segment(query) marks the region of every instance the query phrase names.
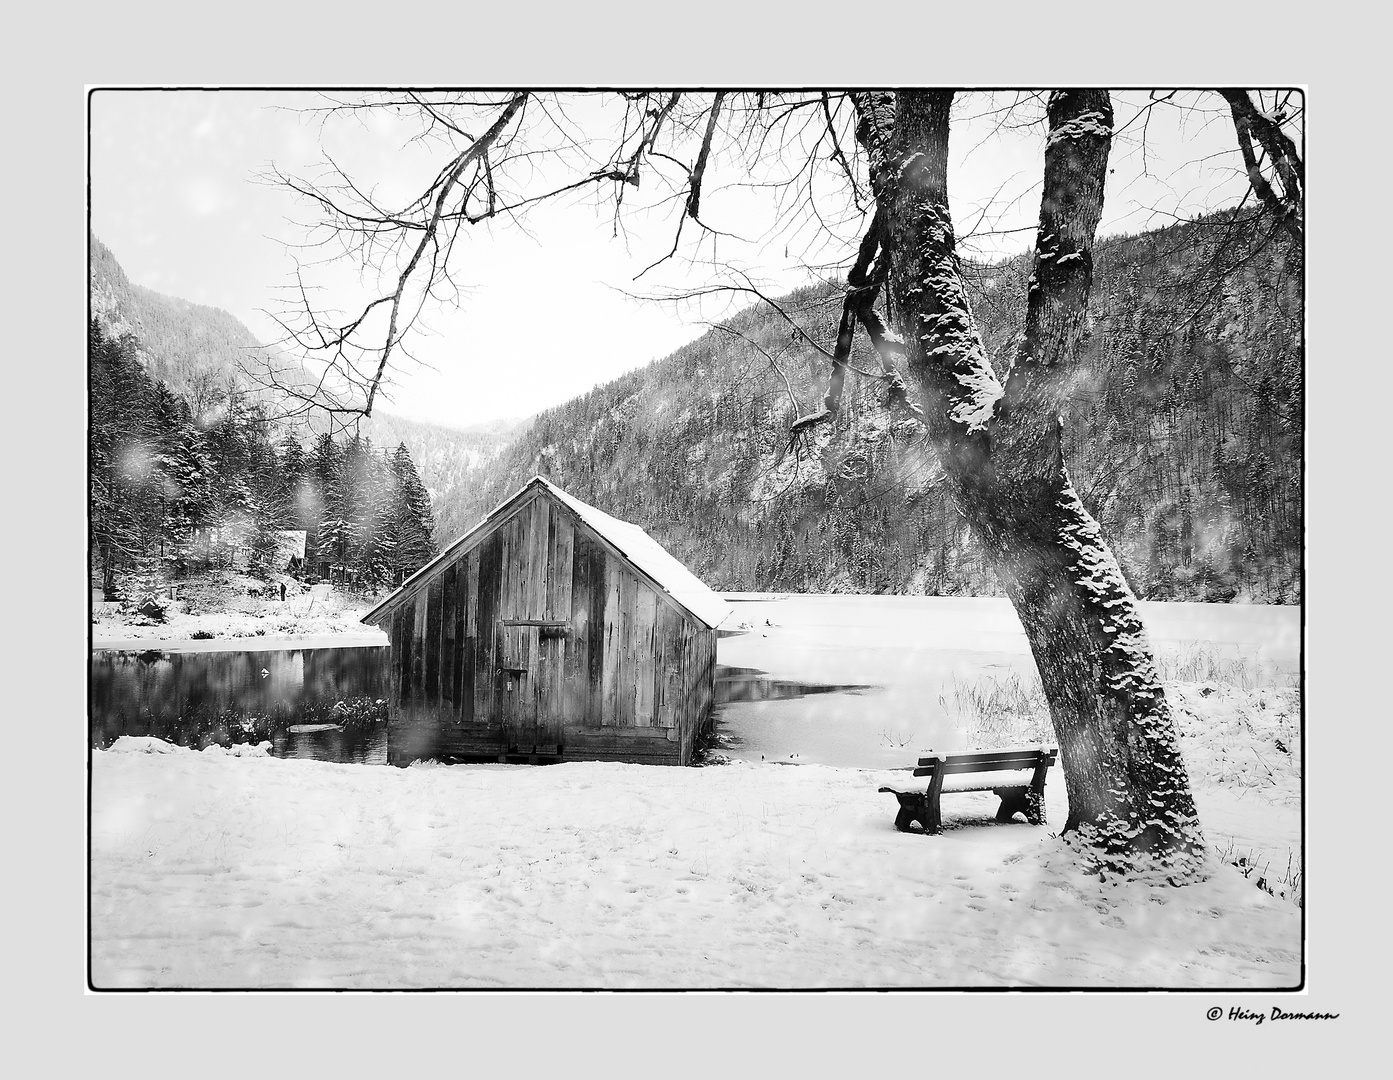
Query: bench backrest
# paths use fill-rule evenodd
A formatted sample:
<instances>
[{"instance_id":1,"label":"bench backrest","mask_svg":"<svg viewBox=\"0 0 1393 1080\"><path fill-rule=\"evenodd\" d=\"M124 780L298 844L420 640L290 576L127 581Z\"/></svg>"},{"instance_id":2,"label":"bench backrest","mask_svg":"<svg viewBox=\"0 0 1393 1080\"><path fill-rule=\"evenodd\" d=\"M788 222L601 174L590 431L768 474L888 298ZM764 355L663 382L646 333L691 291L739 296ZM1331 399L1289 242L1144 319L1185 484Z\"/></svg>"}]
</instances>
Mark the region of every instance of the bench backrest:
<instances>
[{"instance_id":1,"label":"bench backrest","mask_svg":"<svg viewBox=\"0 0 1393 1080\"><path fill-rule=\"evenodd\" d=\"M932 754L919 758L919 766L912 771L914 776L930 776L940 772L945 774L1015 770L1054 765L1057 755L1057 747L1035 747L1031 748L1012 748L953 754Z\"/></svg>"}]
</instances>

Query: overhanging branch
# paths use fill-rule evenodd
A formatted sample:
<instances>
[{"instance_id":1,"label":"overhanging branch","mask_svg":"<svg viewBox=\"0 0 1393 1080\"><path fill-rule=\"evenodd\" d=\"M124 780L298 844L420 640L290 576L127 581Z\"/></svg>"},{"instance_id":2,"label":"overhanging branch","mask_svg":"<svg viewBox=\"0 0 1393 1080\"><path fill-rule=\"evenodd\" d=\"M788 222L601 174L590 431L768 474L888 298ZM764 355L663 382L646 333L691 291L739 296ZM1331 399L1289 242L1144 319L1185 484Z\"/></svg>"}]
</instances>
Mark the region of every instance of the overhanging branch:
<instances>
[{"instance_id":1,"label":"overhanging branch","mask_svg":"<svg viewBox=\"0 0 1393 1080\"><path fill-rule=\"evenodd\" d=\"M1264 207L1274 214L1293 241L1300 247L1304 239L1304 168L1298 149L1276 121L1256 108L1245 89L1227 89L1218 91L1230 106L1240 151L1252 189ZM1254 137L1262 149L1281 191L1277 191L1264 173L1255 151Z\"/></svg>"},{"instance_id":2,"label":"overhanging branch","mask_svg":"<svg viewBox=\"0 0 1393 1080\"><path fill-rule=\"evenodd\" d=\"M895 363L904 355L903 345L898 336L888 330L873 307L887 272L887 260L875 258L881 247L883 221L878 210L859 246L857 257L847 277L848 285L832 361L832 368L822 410L797 418L790 427L790 443L811 428L835 415L840 407L844 391L846 369L853 342L855 326L859 322L866 331L880 360L882 375L889 383L891 402L902 406L915 416L922 415L922 410L908 398L905 383Z\"/></svg>"},{"instance_id":3,"label":"overhanging branch","mask_svg":"<svg viewBox=\"0 0 1393 1080\"><path fill-rule=\"evenodd\" d=\"M724 92L717 92L714 97L701 147L691 174L688 196L686 202L686 214L700 224L699 214L702 184L721 107L724 96Z\"/></svg>"}]
</instances>

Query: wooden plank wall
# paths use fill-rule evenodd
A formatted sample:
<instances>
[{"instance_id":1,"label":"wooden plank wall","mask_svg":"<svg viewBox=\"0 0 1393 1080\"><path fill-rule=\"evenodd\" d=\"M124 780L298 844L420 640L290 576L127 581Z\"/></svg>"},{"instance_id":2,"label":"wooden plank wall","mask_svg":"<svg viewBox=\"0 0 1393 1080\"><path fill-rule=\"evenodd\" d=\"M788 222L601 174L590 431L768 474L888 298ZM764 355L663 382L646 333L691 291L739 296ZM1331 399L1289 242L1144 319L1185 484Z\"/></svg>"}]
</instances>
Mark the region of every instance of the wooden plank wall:
<instances>
[{"instance_id":1,"label":"wooden plank wall","mask_svg":"<svg viewBox=\"0 0 1393 1080\"><path fill-rule=\"evenodd\" d=\"M498 597L500 585L502 554L502 533L496 530L484 542L478 550L469 554L471 564L477 560L477 605L475 655L475 721L498 723L494 700L497 681L495 675L495 627L499 616Z\"/></svg>"},{"instance_id":2,"label":"wooden plank wall","mask_svg":"<svg viewBox=\"0 0 1393 1080\"><path fill-rule=\"evenodd\" d=\"M395 724L418 730L413 746L431 741L438 753L488 757L512 753L688 763L711 711L716 637L621 558L567 509L536 491L468 549L461 552L383 617L392 644L391 690ZM527 623L565 622L565 635ZM524 670L499 672L505 664Z\"/></svg>"}]
</instances>

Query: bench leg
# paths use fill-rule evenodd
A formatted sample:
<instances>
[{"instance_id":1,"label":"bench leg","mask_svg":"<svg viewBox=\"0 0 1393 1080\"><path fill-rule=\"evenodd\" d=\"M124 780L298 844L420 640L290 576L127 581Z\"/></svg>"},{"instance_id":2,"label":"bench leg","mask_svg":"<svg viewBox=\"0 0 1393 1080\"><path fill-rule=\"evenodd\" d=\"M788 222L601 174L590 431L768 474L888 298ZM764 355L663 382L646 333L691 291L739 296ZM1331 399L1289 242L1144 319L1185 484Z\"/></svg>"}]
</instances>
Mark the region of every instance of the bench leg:
<instances>
[{"instance_id":1,"label":"bench leg","mask_svg":"<svg viewBox=\"0 0 1393 1080\"><path fill-rule=\"evenodd\" d=\"M1046 818L1046 813L1043 795L1043 791L1037 791L1033 789L1028 789L1024 796L1026 804L1025 815L1029 823L1037 826L1045 824Z\"/></svg>"},{"instance_id":2,"label":"bench leg","mask_svg":"<svg viewBox=\"0 0 1393 1080\"><path fill-rule=\"evenodd\" d=\"M937 834L941 828L941 821L937 793L902 792L886 787L879 790L883 792L894 793L899 803L899 808L894 824L897 831L914 831L909 827L917 822L925 834Z\"/></svg>"},{"instance_id":3,"label":"bench leg","mask_svg":"<svg viewBox=\"0 0 1393 1080\"><path fill-rule=\"evenodd\" d=\"M1000 798L1000 805L995 817L997 823L1008 823L1012 821L1015 813L1027 811L1024 798L1024 793L1018 789L999 789L995 792Z\"/></svg>"},{"instance_id":4,"label":"bench leg","mask_svg":"<svg viewBox=\"0 0 1393 1080\"><path fill-rule=\"evenodd\" d=\"M910 826L917 821L927 831L927 807L924 795L917 793L896 793L900 806L894 823L897 830L904 831L911 831Z\"/></svg>"},{"instance_id":5,"label":"bench leg","mask_svg":"<svg viewBox=\"0 0 1393 1080\"><path fill-rule=\"evenodd\" d=\"M938 796L926 794L924 799L925 807L924 827L926 834L938 834L941 830L941 814Z\"/></svg>"},{"instance_id":6,"label":"bench leg","mask_svg":"<svg viewBox=\"0 0 1393 1080\"><path fill-rule=\"evenodd\" d=\"M1001 800L995 819L998 823L1010 823L1015 813L1022 813L1031 825L1041 825L1045 823L1045 811L1042 793L1030 788L993 789Z\"/></svg>"}]
</instances>

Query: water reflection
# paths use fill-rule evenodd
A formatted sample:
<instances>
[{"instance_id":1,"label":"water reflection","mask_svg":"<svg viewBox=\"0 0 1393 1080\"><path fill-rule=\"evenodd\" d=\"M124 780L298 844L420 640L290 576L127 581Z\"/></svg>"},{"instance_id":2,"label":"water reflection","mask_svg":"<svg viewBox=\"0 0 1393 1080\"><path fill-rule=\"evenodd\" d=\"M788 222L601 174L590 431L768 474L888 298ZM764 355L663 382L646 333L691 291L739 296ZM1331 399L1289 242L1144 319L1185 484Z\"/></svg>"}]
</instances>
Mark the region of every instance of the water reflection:
<instances>
[{"instance_id":1,"label":"water reflection","mask_svg":"<svg viewBox=\"0 0 1393 1080\"><path fill-rule=\"evenodd\" d=\"M773 678L764 669L716 665L711 749L751 760L799 761L821 760L830 745L840 747L857 726L847 723L847 707L857 716L866 708L853 700L885 688L871 684L837 684ZM815 696L819 700L785 707L781 703Z\"/></svg>"},{"instance_id":2,"label":"water reflection","mask_svg":"<svg viewBox=\"0 0 1393 1080\"><path fill-rule=\"evenodd\" d=\"M880 688L866 684L829 684L770 678L767 672L760 669L728 666L717 664L715 674L714 702L717 706L734 702L751 702L792 699L810 695L836 693L857 693Z\"/></svg>"},{"instance_id":3,"label":"water reflection","mask_svg":"<svg viewBox=\"0 0 1393 1080\"><path fill-rule=\"evenodd\" d=\"M231 652L96 651L92 654L89 703L90 745L104 749L122 735L151 736L192 747L269 740L277 757L372 764L386 764L386 707L389 649L385 646L352 647ZM772 678L761 669L716 665L714 697L718 727L722 726L722 706L839 693L857 694L879 688L864 684L831 684Z\"/></svg>"},{"instance_id":4,"label":"water reflection","mask_svg":"<svg viewBox=\"0 0 1393 1080\"><path fill-rule=\"evenodd\" d=\"M385 763L388 646L373 646L233 652L93 651L89 689L89 733L92 747L107 747L120 735L152 736L188 746L271 740L275 756L346 762Z\"/></svg>"},{"instance_id":5,"label":"water reflection","mask_svg":"<svg viewBox=\"0 0 1393 1080\"><path fill-rule=\"evenodd\" d=\"M281 758L294 758L343 763L387 765L387 723L379 722L358 730L347 730L331 725L297 725L271 732L272 755Z\"/></svg>"}]
</instances>

